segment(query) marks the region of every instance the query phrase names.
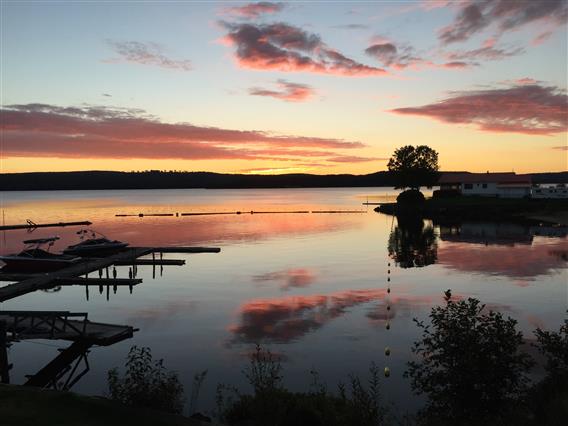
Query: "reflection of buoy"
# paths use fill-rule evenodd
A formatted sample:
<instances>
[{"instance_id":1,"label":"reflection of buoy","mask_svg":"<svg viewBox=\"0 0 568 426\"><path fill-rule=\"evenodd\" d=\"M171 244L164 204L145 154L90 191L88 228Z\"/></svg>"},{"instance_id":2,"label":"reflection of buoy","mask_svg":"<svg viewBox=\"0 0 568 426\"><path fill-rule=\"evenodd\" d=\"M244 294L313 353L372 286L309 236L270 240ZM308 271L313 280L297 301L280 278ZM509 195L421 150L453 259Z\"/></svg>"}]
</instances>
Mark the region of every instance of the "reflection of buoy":
<instances>
[{"instance_id":1,"label":"reflection of buoy","mask_svg":"<svg viewBox=\"0 0 568 426\"><path fill-rule=\"evenodd\" d=\"M390 354L391 352L389 347L386 347L385 350L385 354L386 356L390 356Z\"/></svg>"},{"instance_id":2,"label":"reflection of buoy","mask_svg":"<svg viewBox=\"0 0 568 426\"><path fill-rule=\"evenodd\" d=\"M384 370L384 374L386 378L387 376L387 379L390 375L390 369L389 367L385 367Z\"/></svg>"}]
</instances>

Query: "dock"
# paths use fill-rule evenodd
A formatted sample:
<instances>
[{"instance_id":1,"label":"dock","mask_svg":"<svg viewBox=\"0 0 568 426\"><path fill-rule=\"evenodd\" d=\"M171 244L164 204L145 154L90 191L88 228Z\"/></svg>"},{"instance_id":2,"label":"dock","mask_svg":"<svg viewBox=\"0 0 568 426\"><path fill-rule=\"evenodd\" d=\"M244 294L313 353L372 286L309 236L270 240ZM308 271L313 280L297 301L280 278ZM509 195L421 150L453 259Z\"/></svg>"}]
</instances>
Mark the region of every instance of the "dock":
<instances>
[{"instance_id":1,"label":"dock","mask_svg":"<svg viewBox=\"0 0 568 426\"><path fill-rule=\"evenodd\" d=\"M80 226L88 226L93 223L89 221L67 222L62 222L42 224L37 224L30 220L28 220L26 224L8 225L0 226L0 231L10 230L25 229L31 229L53 227Z\"/></svg>"},{"instance_id":2,"label":"dock","mask_svg":"<svg viewBox=\"0 0 568 426\"><path fill-rule=\"evenodd\" d=\"M86 258L80 263L53 272L47 273L18 276L0 273L0 281L17 281L13 283L0 288L0 302L8 300L39 290L49 289L59 285L95 285L104 286L131 285L139 284L141 280L132 279L100 278L81 278L81 276L97 271L103 270L114 265L134 265L138 262L149 265L182 265L186 261L174 260L168 263L166 259L156 259L155 253L219 253L221 248L211 247L132 247L113 255L102 258ZM148 254L152 254L153 259L137 259ZM16 280L10 278L18 278Z\"/></svg>"},{"instance_id":3,"label":"dock","mask_svg":"<svg viewBox=\"0 0 568 426\"><path fill-rule=\"evenodd\" d=\"M57 356L35 374L29 376L23 386L50 387L62 390L68 390L82 377L90 370L87 355L90 348L94 346L108 346L132 337L136 329L130 326L101 323L88 321L88 313L75 313L67 311L0 311L0 361L1 383L10 383L9 372L12 366L8 362L6 347L12 342L31 339L63 340L73 342L70 346L61 350ZM81 363L85 364L82 370L77 369Z\"/></svg>"}]
</instances>

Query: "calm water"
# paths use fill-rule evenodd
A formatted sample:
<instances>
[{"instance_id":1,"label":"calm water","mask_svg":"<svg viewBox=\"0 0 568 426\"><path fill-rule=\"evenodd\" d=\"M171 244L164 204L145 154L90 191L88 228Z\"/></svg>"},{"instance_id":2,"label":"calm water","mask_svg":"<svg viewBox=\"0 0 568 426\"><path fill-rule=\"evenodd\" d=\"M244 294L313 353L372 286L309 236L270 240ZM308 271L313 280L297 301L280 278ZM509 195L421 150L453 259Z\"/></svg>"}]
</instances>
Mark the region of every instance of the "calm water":
<instances>
[{"instance_id":1,"label":"calm water","mask_svg":"<svg viewBox=\"0 0 568 426\"><path fill-rule=\"evenodd\" d=\"M139 327L133 338L111 346L92 349L89 355L90 371L72 389L80 393L101 394L106 390L106 371L122 364L131 345L150 346L155 357L164 358L167 367L178 371L189 396L193 374L208 369L208 374L199 401L200 410L212 409L215 386L220 382L246 387L241 371L255 343L261 343L282 357L286 384L292 389L306 389L311 379L308 371L315 367L331 388L352 373L364 375L371 361L391 368L391 377L384 380L383 389L386 399L409 410L418 404L402 374L411 355L410 346L419 335L412 318L426 319L431 307L443 303L442 292L450 287L456 297L475 296L487 305L517 319L526 336L537 326L558 329L567 309L567 264L568 240L563 230L490 223L441 226L426 222L401 229L395 220L363 206L361 202L391 199L395 191L377 188L345 189L72 191L3 193L4 223L23 223L28 218L38 222L92 220L93 228L111 237L142 246L206 245L222 247L221 254L168 254L168 258L186 259L186 266L170 266L156 272L155 280L151 266L138 266L138 277L145 281L130 292L122 287L108 299L92 287L87 301L84 287L64 287L56 292L35 292L1 304L3 310L64 310L89 313L89 320ZM35 373L58 354L57 347L68 347L68 342L42 340L16 342L9 350L12 383L23 383L26 375ZM2 254L18 252L23 239L60 235L56 250L75 242L77 227L4 232L0 236ZM114 217L118 214L230 211L359 210L363 213L276 214L172 217ZM120 267L118 277L128 277L128 267ZM384 347L391 347L391 357L384 356ZM386 293L390 268L391 294Z\"/></svg>"}]
</instances>

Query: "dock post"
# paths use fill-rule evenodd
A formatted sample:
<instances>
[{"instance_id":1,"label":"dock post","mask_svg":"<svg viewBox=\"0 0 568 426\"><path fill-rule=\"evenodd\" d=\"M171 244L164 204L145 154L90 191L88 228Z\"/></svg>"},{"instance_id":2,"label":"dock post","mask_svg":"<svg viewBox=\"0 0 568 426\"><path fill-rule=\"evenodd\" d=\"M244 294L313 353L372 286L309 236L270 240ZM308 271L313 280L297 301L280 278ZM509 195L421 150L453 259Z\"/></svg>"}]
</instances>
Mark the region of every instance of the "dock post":
<instances>
[{"instance_id":1,"label":"dock post","mask_svg":"<svg viewBox=\"0 0 568 426\"><path fill-rule=\"evenodd\" d=\"M105 269L106 273L106 278L109 279L109 272L108 265Z\"/></svg>"},{"instance_id":2,"label":"dock post","mask_svg":"<svg viewBox=\"0 0 568 426\"><path fill-rule=\"evenodd\" d=\"M0 321L0 382L4 384L10 384L9 371L10 367L8 363L7 347L6 328L6 324L4 321Z\"/></svg>"}]
</instances>

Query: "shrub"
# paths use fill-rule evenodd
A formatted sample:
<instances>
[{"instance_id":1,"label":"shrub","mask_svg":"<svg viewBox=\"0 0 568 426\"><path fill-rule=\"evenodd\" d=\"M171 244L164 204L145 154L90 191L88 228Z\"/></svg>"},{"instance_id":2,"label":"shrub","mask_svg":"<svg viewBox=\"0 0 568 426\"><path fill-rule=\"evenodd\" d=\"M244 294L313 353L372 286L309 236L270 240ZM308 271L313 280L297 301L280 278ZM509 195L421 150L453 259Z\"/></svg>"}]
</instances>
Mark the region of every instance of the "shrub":
<instances>
[{"instance_id":1,"label":"shrub","mask_svg":"<svg viewBox=\"0 0 568 426\"><path fill-rule=\"evenodd\" d=\"M110 398L126 405L151 408L172 413L181 413L184 403L184 389L175 372L168 372L164 366L162 359L153 362L150 348L133 346L130 350L125 364L126 370L124 376L120 377L117 367L108 372L108 385Z\"/></svg>"},{"instance_id":2,"label":"shrub","mask_svg":"<svg viewBox=\"0 0 568 426\"><path fill-rule=\"evenodd\" d=\"M254 389L254 395L242 395L235 389L220 385L217 392L217 400L220 419L230 425L271 426L378 426L383 424L385 412L380 403L379 378L379 370L375 365L370 366L371 377L366 387L358 377L351 376L349 389L344 385L339 386L339 395L334 395L328 392L326 386L320 382L317 372L311 370L312 382L309 392L292 392L284 388L282 382L282 366L270 351L257 347L251 358L251 364L243 372Z\"/></svg>"},{"instance_id":3,"label":"shrub","mask_svg":"<svg viewBox=\"0 0 568 426\"><path fill-rule=\"evenodd\" d=\"M413 390L418 394L424 394L429 398L425 407L417 416L423 424L442 425L476 425L485 422L489 424L506 424L503 419L510 419L527 388L528 380L527 374L532 364L530 356L519 351L523 341L522 333L516 331L516 321L510 318L504 319L501 314L491 311L484 313L484 305L472 298L463 301L453 302L448 292L446 306L433 308L430 314L431 326L414 320L423 331L422 339L415 342L412 351L419 357L418 361L409 362L405 377L410 377Z\"/></svg>"},{"instance_id":4,"label":"shrub","mask_svg":"<svg viewBox=\"0 0 568 426\"><path fill-rule=\"evenodd\" d=\"M397 204L401 205L416 206L422 206L425 201L425 197L419 190L411 189L401 192L397 197Z\"/></svg>"}]
</instances>

